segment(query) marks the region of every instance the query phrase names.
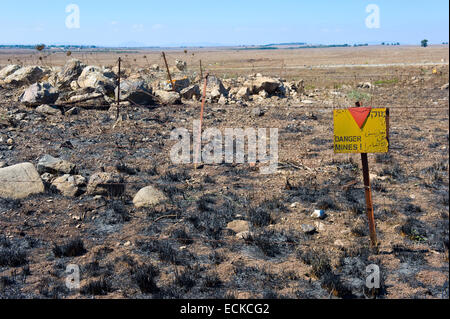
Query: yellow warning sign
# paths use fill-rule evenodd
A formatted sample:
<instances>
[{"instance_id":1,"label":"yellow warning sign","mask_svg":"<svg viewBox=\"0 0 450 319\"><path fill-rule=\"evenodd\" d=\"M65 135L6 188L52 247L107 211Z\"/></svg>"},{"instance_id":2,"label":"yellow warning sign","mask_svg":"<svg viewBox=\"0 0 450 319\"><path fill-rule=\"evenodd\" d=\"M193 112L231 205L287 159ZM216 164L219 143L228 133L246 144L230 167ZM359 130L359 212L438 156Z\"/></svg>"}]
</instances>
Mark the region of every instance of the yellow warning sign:
<instances>
[{"instance_id":1,"label":"yellow warning sign","mask_svg":"<svg viewBox=\"0 0 450 319\"><path fill-rule=\"evenodd\" d=\"M334 110L334 153L387 153L389 149L388 132L389 111L385 108L352 108L344 109Z\"/></svg>"}]
</instances>

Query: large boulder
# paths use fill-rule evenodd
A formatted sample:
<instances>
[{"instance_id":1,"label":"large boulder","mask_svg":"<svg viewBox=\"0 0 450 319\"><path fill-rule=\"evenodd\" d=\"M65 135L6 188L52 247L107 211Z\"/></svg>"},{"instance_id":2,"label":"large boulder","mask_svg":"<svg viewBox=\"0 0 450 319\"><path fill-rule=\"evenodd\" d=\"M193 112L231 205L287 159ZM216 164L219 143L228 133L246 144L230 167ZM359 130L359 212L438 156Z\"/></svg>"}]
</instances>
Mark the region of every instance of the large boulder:
<instances>
[{"instance_id":1,"label":"large boulder","mask_svg":"<svg viewBox=\"0 0 450 319\"><path fill-rule=\"evenodd\" d=\"M47 115L60 115L62 114L61 110L57 107L55 106L51 106L47 104L45 104L38 106L35 110L36 112Z\"/></svg>"},{"instance_id":2,"label":"large boulder","mask_svg":"<svg viewBox=\"0 0 450 319\"><path fill-rule=\"evenodd\" d=\"M113 93L116 86L114 80L104 75L102 69L98 67L94 66L88 66L83 69L81 74L78 78L77 82L80 88L90 88L94 89L99 92L106 93Z\"/></svg>"},{"instance_id":3,"label":"large boulder","mask_svg":"<svg viewBox=\"0 0 450 319\"><path fill-rule=\"evenodd\" d=\"M76 168L75 164L69 162L58 158L56 158L50 155L46 154L39 161L37 165L37 169L40 174L46 173L55 174L70 174L74 173Z\"/></svg>"},{"instance_id":4,"label":"large boulder","mask_svg":"<svg viewBox=\"0 0 450 319\"><path fill-rule=\"evenodd\" d=\"M0 80L4 80L7 77L15 72L19 69L22 68L18 65L7 65L7 66L1 69L0 72Z\"/></svg>"},{"instance_id":5,"label":"large boulder","mask_svg":"<svg viewBox=\"0 0 450 319\"><path fill-rule=\"evenodd\" d=\"M77 80L78 78L81 74L82 73L85 66L82 62L76 59L70 59L64 66L62 70L58 74L58 83L60 87L65 88L70 87L72 82Z\"/></svg>"},{"instance_id":6,"label":"large boulder","mask_svg":"<svg viewBox=\"0 0 450 319\"><path fill-rule=\"evenodd\" d=\"M64 175L59 177L54 180L53 181L51 186L55 188L65 196L70 197L74 197L80 195L83 191L83 189L86 184L86 179L82 176L78 175L74 176L67 174Z\"/></svg>"},{"instance_id":7,"label":"large boulder","mask_svg":"<svg viewBox=\"0 0 450 319\"><path fill-rule=\"evenodd\" d=\"M262 91L264 91L268 93L269 94L274 94L277 90L282 84L279 80L267 77L256 77L256 79L247 81L245 84L249 89L251 94L258 94Z\"/></svg>"},{"instance_id":8,"label":"large boulder","mask_svg":"<svg viewBox=\"0 0 450 319\"><path fill-rule=\"evenodd\" d=\"M163 90L159 90L155 91L155 96L158 100L160 104L167 105L181 104L181 97L179 93L171 91L170 92Z\"/></svg>"},{"instance_id":9,"label":"large boulder","mask_svg":"<svg viewBox=\"0 0 450 319\"><path fill-rule=\"evenodd\" d=\"M250 91L248 87L241 87L236 94L236 98L240 100L247 101L249 100L250 96Z\"/></svg>"},{"instance_id":10,"label":"large boulder","mask_svg":"<svg viewBox=\"0 0 450 319\"><path fill-rule=\"evenodd\" d=\"M167 201L167 198L164 193L160 191L152 186L147 186L139 191L135 196L133 200L133 202L136 208L149 207L157 205L161 203L162 202Z\"/></svg>"},{"instance_id":11,"label":"large boulder","mask_svg":"<svg viewBox=\"0 0 450 319\"><path fill-rule=\"evenodd\" d=\"M43 193L45 189L42 181L37 171L32 163L24 163L2 168L0 170L0 198L21 199L28 197L29 195Z\"/></svg>"},{"instance_id":12,"label":"large boulder","mask_svg":"<svg viewBox=\"0 0 450 319\"><path fill-rule=\"evenodd\" d=\"M172 79L174 87L175 87L175 91L179 93L184 89L190 86L190 81L188 78L184 77L181 78L176 78ZM171 81L169 80L162 82L162 88L167 91L171 91L173 90Z\"/></svg>"},{"instance_id":13,"label":"large boulder","mask_svg":"<svg viewBox=\"0 0 450 319\"><path fill-rule=\"evenodd\" d=\"M218 100L222 95L226 97L228 97L228 92L224 86L222 82L218 77L210 75L207 80L207 87L206 91L207 97L213 100Z\"/></svg>"},{"instance_id":14,"label":"large boulder","mask_svg":"<svg viewBox=\"0 0 450 319\"><path fill-rule=\"evenodd\" d=\"M122 178L115 174L107 172L96 172L90 177L89 182L87 188L87 194L90 195L122 196L125 191L125 185Z\"/></svg>"},{"instance_id":15,"label":"large boulder","mask_svg":"<svg viewBox=\"0 0 450 319\"><path fill-rule=\"evenodd\" d=\"M199 97L201 95L199 86L197 85L192 85L182 90L181 91L180 93L181 97L187 100L190 100L195 96Z\"/></svg>"},{"instance_id":16,"label":"large boulder","mask_svg":"<svg viewBox=\"0 0 450 319\"><path fill-rule=\"evenodd\" d=\"M53 86L48 83L35 83L28 87L24 92L19 98L20 102L28 106L38 106L44 104L53 104L59 98L59 93Z\"/></svg>"},{"instance_id":17,"label":"large boulder","mask_svg":"<svg viewBox=\"0 0 450 319\"><path fill-rule=\"evenodd\" d=\"M23 67L17 70L5 78L4 83L7 84L15 85L19 86L24 85L29 85L33 83L38 82L45 75L45 71L41 68L37 66L26 66L28 67Z\"/></svg>"},{"instance_id":18,"label":"large boulder","mask_svg":"<svg viewBox=\"0 0 450 319\"><path fill-rule=\"evenodd\" d=\"M121 83L120 89L121 93L120 96L121 100L127 100L135 104L144 105L150 105L154 104L153 96L151 89L147 88L144 81L130 81L126 80ZM118 93L118 87L116 87L115 92L116 100Z\"/></svg>"}]
</instances>

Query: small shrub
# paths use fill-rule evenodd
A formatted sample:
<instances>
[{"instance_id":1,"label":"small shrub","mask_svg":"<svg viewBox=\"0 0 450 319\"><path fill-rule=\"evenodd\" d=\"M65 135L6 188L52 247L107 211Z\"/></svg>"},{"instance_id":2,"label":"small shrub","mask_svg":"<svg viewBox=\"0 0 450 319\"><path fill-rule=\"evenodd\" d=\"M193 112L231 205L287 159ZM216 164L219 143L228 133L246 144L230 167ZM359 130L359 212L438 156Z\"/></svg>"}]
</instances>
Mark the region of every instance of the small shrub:
<instances>
[{"instance_id":1,"label":"small shrub","mask_svg":"<svg viewBox=\"0 0 450 319\"><path fill-rule=\"evenodd\" d=\"M15 250L11 248L2 248L4 249L0 249L0 265L1 267L5 266L10 267L19 267L25 265L27 262L27 255L25 251L21 250Z\"/></svg>"},{"instance_id":2,"label":"small shrub","mask_svg":"<svg viewBox=\"0 0 450 319\"><path fill-rule=\"evenodd\" d=\"M258 227L264 227L270 225L273 221L271 216L269 212L261 208L258 208L250 210L249 215L250 222L255 226Z\"/></svg>"},{"instance_id":3,"label":"small shrub","mask_svg":"<svg viewBox=\"0 0 450 319\"><path fill-rule=\"evenodd\" d=\"M329 257L325 253L317 252L313 250L308 250L305 252L300 252L299 256L302 261L306 264L312 266L312 275L319 279L326 274L332 272L332 270Z\"/></svg>"},{"instance_id":4,"label":"small shrub","mask_svg":"<svg viewBox=\"0 0 450 319\"><path fill-rule=\"evenodd\" d=\"M157 286L155 282L155 278L159 275L159 270L152 265L148 266L140 267L136 270L135 269L134 279L136 283L139 287L142 292L146 294L154 294L159 292L161 290Z\"/></svg>"},{"instance_id":5,"label":"small shrub","mask_svg":"<svg viewBox=\"0 0 450 319\"><path fill-rule=\"evenodd\" d=\"M102 296L106 295L110 292L112 291L110 282L103 277L102 278L90 282L84 286L82 287L81 292L83 295L92 295L96 296L98 295Z\"/></svg>"},{"instance_id":6,"label":"small shrub","mask_svg":"<svg viewBox=\"0 0 450 319\"><path fill-rule=\"evenodd\" d=\"M401 226L401 232L411 240L416 241L427 241L427 232L423 223L416 219L412 217L409 217L405 223Z\"/></svg>"},{"instance_id":7,"label":"small shrub","mask_svg":"<svg viewBox=\"0 0 450 319\"><path fill-rule=\"evenodd\" d=\"M77 238L77 239L72 240L67 243L60 246L56 244L54 245L53 250L54 255L58 258L65 257L76 257L81 256L87 252L81 239Z\"/></svg>"}]
</instances>

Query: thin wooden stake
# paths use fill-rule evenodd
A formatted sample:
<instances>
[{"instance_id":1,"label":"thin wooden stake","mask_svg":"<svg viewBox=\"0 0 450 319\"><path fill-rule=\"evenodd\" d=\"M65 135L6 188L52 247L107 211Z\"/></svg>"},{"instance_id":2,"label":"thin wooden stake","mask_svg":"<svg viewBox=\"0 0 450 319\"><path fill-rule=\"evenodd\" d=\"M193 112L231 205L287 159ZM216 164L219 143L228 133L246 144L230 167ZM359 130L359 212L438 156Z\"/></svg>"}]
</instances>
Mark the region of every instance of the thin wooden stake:
<instances>
[{"instance_id":1,"label":"thin wooden stake","mask_svg":"<svg viewBox=\"0 0 450 319\"><path fill-rule=\"evenodd\" d=\"M172 86L172 90L175 91L176 91L174 83L171 76L168 64L166 58L165 52L162 52L162 54L165 64L168 74L169 80Z\"/></svg>"},{"instance_id":2,"label":"thin wooden stake","mask_svg":"<svg viewBox=\"0 0 450 319\"><path fill-rule=\"evenodd\" d=\"M194 155L194 168L197 169L199 164L195 161L198 159L201 146L202 127L203 119L204 109L206 98L206 93L208 78L208 74L206 74L204 82L204 86L203 93L201 108L200 119L200 125L199 132L197 140L197 146Z\"/></svg>"}]
</instances>

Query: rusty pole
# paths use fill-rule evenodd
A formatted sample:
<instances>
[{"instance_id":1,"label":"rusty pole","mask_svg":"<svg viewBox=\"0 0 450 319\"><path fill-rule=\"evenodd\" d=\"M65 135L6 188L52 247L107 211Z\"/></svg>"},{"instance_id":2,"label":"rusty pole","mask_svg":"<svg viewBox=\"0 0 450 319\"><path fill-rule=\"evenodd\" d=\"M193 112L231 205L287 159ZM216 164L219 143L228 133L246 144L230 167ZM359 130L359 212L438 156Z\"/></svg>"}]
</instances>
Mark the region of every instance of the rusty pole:
<instances>
[{"instance_id":1,"label":"rusty pole","mask_svg":"<svg viewBox=\"0 0 450 319\"><path fill-rule=\"evenodd\" d=\"M378 243L377 240L376 228L375 223L372 196L370 178L369 172L368 157L368 153L362 153L361 155L363 171L363 176L365 189L366 209L368 218L369 226L370 237L372 246L376 247Z\"/></svg>"},{"instance_id":2,"label":"rusty pole","mask_svg":"<svg viewBox=\"0 0 450 319\"><path fill-rule=\"evenodd\" d=\"M198 159L200 153L201 145L202 127L203 119L204 109L206 98L206 93L208 78L209 74L207 73L204 80L204 84L202 102L201 106L200 121L200 125L199 132L197 140L197 145L194 156L194 168L197 169L199 164L195 161ZM200 161L201 163L201 158Z\"/></svg>"},{"instance_id":3,"label":"rusty pole","mask_svg":"<svg viewBox=\"0 0 450 319\"><path fill-rule=\"evenodd\" d=\"M377 247L378 243L376 231L376 227L375 222L372 195L370 177L369 170L368 157L368 153L361 153L362 166L363 170L363 176L365 192L366 210L368 219L371 244L373 247ZM362 107L362 102L357 101L356 104L357 107Z\"/></svg>"},{"instance_id":4,"label":"rusty pole","mask_svg":"<svg viewBox=\"0 0 450 319\"><path fill-rule=\"evenodd\" d=\"M168 64L166 58L165 52L162 52L162 54L165 64L168 74L169 80L172 86L172 90L175 91L176 91L174 83L171 76Z\"/></svg>"},{"instance_id":5,"label":"rusty pole","mask_svg":"<svg viewBox=\"0 0 450 319\"><path fill-rule=\"evenodd\" d=\"M120 57L119 56L118 63L118 86L117 101L117 110L116 119L117 121L120 115L120 103L121 85L121 61L122 61Z\"/></svg>"}]
</instances>

